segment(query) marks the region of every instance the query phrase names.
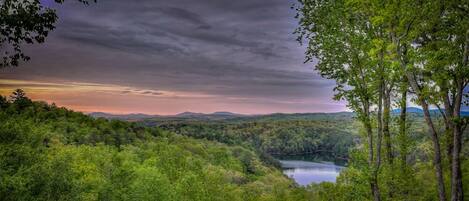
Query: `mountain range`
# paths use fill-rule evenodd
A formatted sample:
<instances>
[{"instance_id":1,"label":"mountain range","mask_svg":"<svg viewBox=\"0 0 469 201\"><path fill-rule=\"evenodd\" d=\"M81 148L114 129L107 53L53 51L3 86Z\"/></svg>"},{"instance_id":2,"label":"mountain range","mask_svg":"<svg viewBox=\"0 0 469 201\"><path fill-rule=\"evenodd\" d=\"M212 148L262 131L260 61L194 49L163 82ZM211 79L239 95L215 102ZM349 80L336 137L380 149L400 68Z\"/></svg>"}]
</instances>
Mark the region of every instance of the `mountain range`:
<instances>
[{"instance_id":1,"label":"mountain range","mask_svg":"<svg viewBox=\"0 0 469 201\"><path fill-rule=\"evenodd\" d=\"M116 119L130 121L138 121L146 119L205 119L209 120L222 119L226 119L250 116L248 115L239 114L223 111L216 112L207 114L203 113L185 112L174 115L152 115L139 113L127 114L113 114L101 112L97 112L89 113L90 116L97 118Z\"/></svg>"},{"instance_id":2,"label":"mountain range","mask_svg":"<svg viewBox=\"0 0 469 201\"><path fill-rule=\"evenodd\" d=\"M414 113L423 114L423 110L421 108L413 107L408 107L406 110L406 112L410 113ZM430 114L435 115L433 114L437 114L438 115L442 113L437 109L430 109ZM461 116L469 116L469 111L461 111ZM391 112L395 114L401 113L399 112L401 111L400 109L396 109Z\"/></svg>"},{"instance_id":3,"label":"mountain range","mask_svg":"<svg viewBox=\"0 0 469 201\"><path fill-rule=\"evenodd\" d=\"M182 121L193 120L231 120L250 119L248 120L257 119L265 120L274 119L324 119L350 117L354 116L354 113L350 112L324 113L294 113L290 114L284 113L262 114L254 115L239 114L225 111L218 111L220 112L209 113L205 113L185 112L174 115L152 115L139 113L131 114L112 114L108 113L98 112L89 113L90 116L97 118L117 119L121 120L130 121L155 120L153 121L164 120ZM419 108L413 107L408 107L407 112L419 115L423 115L423 110ZM433 109L429 111L433 115L439 115L440 113L437 109ZM396 109L392 111L392 114L396 115L400 113L400 109ZM469 111L462 111L461 114L463 116L469 116Z\"/></svg>"}]
</instances>

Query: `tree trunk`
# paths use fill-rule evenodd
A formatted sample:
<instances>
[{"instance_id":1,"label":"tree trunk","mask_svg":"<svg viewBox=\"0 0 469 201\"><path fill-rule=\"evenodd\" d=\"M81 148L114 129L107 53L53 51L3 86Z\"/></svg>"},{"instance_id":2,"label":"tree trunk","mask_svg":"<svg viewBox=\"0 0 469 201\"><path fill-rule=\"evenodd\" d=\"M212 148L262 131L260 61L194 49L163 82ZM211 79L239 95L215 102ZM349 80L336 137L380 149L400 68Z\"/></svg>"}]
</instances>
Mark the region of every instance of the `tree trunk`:
<instances>
[{"instance_id":1,"label":"tree trunk","mask_svg":"<svg viewBox=\"0 0 469 201\"><path fill-rule=\"evenodd\" d=\"M398 162L400 163L399 166L400 164L401 175L409 175L409 174L408 170L407 157L409 153L409 147L408 141L406 120L407 104L407 93L408 87L407 83L402 83L401 89L401 99L399 102L400 109L399 124L399 136L398 134L399 150L400 158ZM408 194L409 190L406 188L404 188L403 194Z\"/></svg>"},{"instance_id":2,"label":"tree trunk","mask_svg":"<svg viewBox=\"0 0 469 201\"><path fill-rule=\"evenodd\" d=\"M379 91L378 108L377 119L378 125L377 136L376 157L375 166L373 169L373 181L376 185L376 189L372 189L374 190L374 199L375 201L380 200L380 194L378 184L378 177L379 171L381 164L381 153L383 126L382 112L383 104L383 94L384 90L383 83L383 79L380 84Z\"/></svg>"},{"instance_id":3,"label":"tree trunk","mask_svg":"<svg viewBox=\"0 0 469 201\"><path fill-rule=\"evenodd\" d=\"M452 122L453 128L453 154L452 159L451 194L451 201L463 201L464 197L463 195L461 166L460 159L460 155L462 143L462 126L460 122L460 114L463 92L464 88L462 80L458 82L457 87L458 90L453 105L454 110L453 111L453 120L457 122Z\"/></svg>"},{"instance_id":4,"label":"tree trunk","mask_svg":"<svg viewBox=\"0 0 469 201\"><path fill-rule=\"evenodd\" d=\"M421 100L421 105L424 111L424 114L425 120L430 128L429 129L430 134L431 132L434 150L434 163L436 170L436 174L438 185L439 200L441 201L445 201L446 199L445 187L444 183L443 174L443 169L441 159L441 153L440 149L439 138L430 116L428 105L424 100Z\"/></svg>"},{"instance_id":5,"label":"tree trunk","mask_svg":"<svg viewBox=\"0 0 469 201\"><path fill-rule=\"evenodd\" d=\"M453 127L448 124L445 124L445 129L446 145L446 153L448 161L449 166L452 166L453 148L454 134ZM449 169L452 171L452 168Z\"/></svg>"},{"instance_id":6,"label":"tree trunk","mask_svg":"<svg viewBox=\"0 0 469 201\"><path fill-rule=\"evenodd\" d=\"M376 188L372 188L375 201L379 201L381 200L379 188L378 183L378 177L381 164L381 151L382 147L383 127L383 102L385 91L384 71L383 58L384 53L381 51L379 56L380 58L379 66L380 68L380 80L379 87L378 108L377 119L378 127L377 134L376 157L375 165L372 172L372 180L375 185L373 186Z\"/></svg>"},{"instance_id":7,"label":"tree trunk","mask_svg":"<svg viewBox=\"0 0 469 201\"><path fill-rule=\"evenodd\" d=\"M402 80L401 91L402 94L401 97L400 105L401 107L399 123L399 134L401 138L405 138L407 134L406 131L406 120L407 98L407 93L409 88L407 76L404 76L404 79ZM406 46L400 44L400 40L395 37L395 34L392 34L392 40L393 42L396 46L396 52L398 56L398 60L401 66L402 70L406 71L407 65L407 60L406 55L407 53ZM401 143L401 158L403 169L407 162L407 158L408 150L407 144L405 144L404 139L402 139Z\"/></svg>"},{"instance_id":8,"label":"tree trunk","mask_svg":"<svg viewBox=\"0 0 469 201\"><path fill-rule=\"evenodd\" d=\"M369 155L368 160L369 166L373 169L370 181L370 185L374 201L381 201L380 191L379 188L377 178L377 173L374 162L374 158L373 139L373 134L370 117L370 105L368 101L364 101L364 108L365 118L363 123L365 127L365 129L367 133L369 148Z\"/></svg>"},{"instance_id":9,"label":"tree trunk","mask_svg":"<svg viewBox=\"0 0 469 201\"><path fill-rule=\"evenodd\" d=\"M378 107L377 119L378 127L377 134L376 161L376 167L375 167L377 171L376 171L377 173L379 169L381 164L381 148L382 144L383 128L383 114L382 116L383 111L383 107L384 87L384 82L383 78L381 78L381 82L379 88Z\"/></svg>"},{"instance_id":10,"label":"tree trunk","mask_svg":"<svg viewBox=\"0 0 469 201\"><path fill-rule=\"evenodd\" d=\"M455 125L454 134L454 141L452 165L452 186L451 201L462 201L464 200L463 189L462 176L461 167L460 156L462 141L461 143L462 130L460 124Z\"/></svg>"},{"instance_id":11,"label":"tree trunk","mask_svg":"<svg viewBox=\"0 0 469 201\"><path fill-rule=\"evenodd\" d=\"M404 141L405 137L407 136L406 129L406 118L407 98L407 86L408 85L404 84L405 86L404 91L403 89L400 104L400 108L401 108L400 112L399 123L399 134L401 138L404 138L401 141L400 155L402 164L402 168L403 170L406 164L407 166L407 160L408 148Z\"/></svg>"},{"instance_id":12,"label":"tree trunk","mask_svg":"<svg viewBox=\"0 0 469 201\"><path fill-rule=\"evenodd\" d=\"M394 164L393 163L393 156L391 138L389 127L390 121L391 100L390 90L384 89L386 90L384 94L384 104L383 123L383 133L386 149L387 160L390 165Z\"/></svg>"},{"instance_id":13,"label":"tree trunk","mask_svg":"<svg viewBox=\"0 0 469 201\"><path fill-rule=\"evenodd\" d=\"M448 83L446 80L441 86L441 96L443 97L444 109L443 115L444 115L445 130L446 146L446 152L449 166L452 166L453 145L454 135L454 131L453 133L454 126L452 121L453 117L453 113L454 109L452 105L451 105L449 89L448 88ZM448 168L451 170L452 172L452 168Z\"/></svg>"},{"instance_id":14,"label":"tree trunk","mask_svg":"<svg viewBox=\"0 0 469 201\"><path fill-rule=\"evenodd\" d=\"M388 192L388 196L389 198L393 198L395 189L394 184L394 178L395 172L393 166L393 162L394 158L393 155L391 137L389 127L390 122L391 98L391 91L392 87L389 83L388 86L385 84L383 84L383 118L382 116L383 131L382 131L384 139L387 165L388 163L390 170L390 178L386 181L386 185L387 185L389 189Z\"/></svg>"},{"instance_id":15,"label":"tree trunk","mask_svg":"<svg viewBox=\"0 0 469 201\"><path fill-rule=\"evenodd\" d=\"M371 185L373 196L374 201L379 201L381 200L380 195L380 191L378 185L377 176L378 175L374 173L373 176L372 180Z\"/></svg>"},{"instance_id":16,"label":"tree trunk","mask_svg":"<svg viewBox=\"0 0 469 201\"><path fill-rule=\"evenodd\" d=\"M460 113L462 101L462 97L464 92L465 85L464 83L466 78L462 76L457 82L457 92L453 106L453 115L456 121L452 124L454 125L453 132L453 147L452 167L451 188L451 201L463 201L464 199L463 189L461 168L460 163L460 155L462 143L462 135L463 129L460 120ZM462 61L462 66L463 70L468 67L469 53L469 28L466 32L464 48L463 56Z\"/></svg>"},{"instance_id":17,"label":"tree trunk","mask_svg":"<svg viewBox=\"0 0 469 201\"><path fill-rule=\"evenodd\" d=\"M443 176L443 171L441 159L441 151L439 141L439 137L437 133L430 115L429 108L427 103L421 95L420 87L418 85L416 80L414 76L411 72L406 72L407 79L410 85L414 90L417 94L419 101L424 113L424 117L427 124L429 128L429 132L431 135L433 144L434 152L434 157L433 161L436 171L436 177L438 185L438 195L440 201L446 201L446 197L444 181Z\"/></svg>"}]
</instances>

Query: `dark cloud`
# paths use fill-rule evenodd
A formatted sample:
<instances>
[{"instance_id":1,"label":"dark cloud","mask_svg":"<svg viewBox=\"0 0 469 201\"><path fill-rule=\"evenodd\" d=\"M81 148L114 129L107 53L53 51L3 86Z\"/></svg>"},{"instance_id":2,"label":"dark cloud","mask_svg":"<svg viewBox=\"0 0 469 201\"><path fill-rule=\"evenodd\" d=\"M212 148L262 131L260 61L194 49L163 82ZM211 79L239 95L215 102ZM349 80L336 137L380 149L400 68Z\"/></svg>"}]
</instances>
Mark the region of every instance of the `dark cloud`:
<instances>
[{"instance_id":1,"label":"dark cloud","mask_svg":"<svg viewBox=\"0 0 469 201\"><path fill-rule=\"evenodd\" d=\"M78 43L87 44L91 46L98 46L117 51L131 52L135 54L154 54L169 53L180 54L184 53L184 50L170 43L161 42L152 40L146 40L142 35L144 34L134 30L125 30L121 28L114 28L104 25L97 25L87 22L72 20L69 23L62 26L63 31L59 32L58 37ZM155 32L153 36L158 36Z\"/></svg>"},{"instance_id":2,"label":"dark cloud","mask_svg":"<svg viewBox=\"0 0 469 201\"><path fill-rule=\"evenodd\" d=\"M304 64L304 47L300 47L292 33L296 27L295 12L289 8L297 0L175 0L171 1L153 0L140 0L130 2L126 0L101 1L86 7L71 0L58 8L60 21L56 29L48 39L45 45L29 47L26 51L33 60L20 68L4 71L0 78L62 80L109 84L148 89L138 92L132 90L122 91L123 94L134 93L161 95L159 91L181 91L233 97L247 97L250 101L267 99L287 102L291 100L320 98L329 104L334 82L322 79L312 69L312 64ZM316 107L312 103L306 110Z\"/></svg>"},{"instance_id":3,"label":"dark cloud","mask_svg":"<svg viewBox=\"0 0 469 201\"><path fill-rule=\"evenodd\" d=\"M204 21L200 15L184 9L175 7L166 7L157 9L156 10L161 12L166 15L174 18L189 22L195 25L199 29L211 29L211 27L208 23Z\"/></svg>"}]
</instances>

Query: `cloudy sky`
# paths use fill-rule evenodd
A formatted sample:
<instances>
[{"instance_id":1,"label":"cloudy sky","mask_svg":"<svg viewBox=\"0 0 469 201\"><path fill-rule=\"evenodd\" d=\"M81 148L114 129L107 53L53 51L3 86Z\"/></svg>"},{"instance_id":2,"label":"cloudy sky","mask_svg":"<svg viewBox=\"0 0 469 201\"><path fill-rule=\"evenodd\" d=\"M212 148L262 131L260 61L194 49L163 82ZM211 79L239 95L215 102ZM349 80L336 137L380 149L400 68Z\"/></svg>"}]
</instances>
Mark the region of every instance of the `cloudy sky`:
<instances>
[{"instance_id":1,"label":"cloudy sky","mask_svg":"<svg viewBox=\"0 0 469 201\"><path fill-rule=\"evenodd\" d=\"M87 7L71 0L60 6L48 4L58 8L59 22L45 44L28 46L26 52L33 60L16 68L0 70L0 93L5 95L15 88L23 88L33 99L51 102L85 112L98 111L117 113L173 114L186 111L201 112L227 111L250 114L282 112L286 113L301 112L334 112L346 110L344 104L331 100L334 81L322 79L313 69L314 63L304 64L304 48L297 43L293 32L296 26L295 12L290 8L295 0L144 0L102 0Z\"/></svg>"}]
</instances>

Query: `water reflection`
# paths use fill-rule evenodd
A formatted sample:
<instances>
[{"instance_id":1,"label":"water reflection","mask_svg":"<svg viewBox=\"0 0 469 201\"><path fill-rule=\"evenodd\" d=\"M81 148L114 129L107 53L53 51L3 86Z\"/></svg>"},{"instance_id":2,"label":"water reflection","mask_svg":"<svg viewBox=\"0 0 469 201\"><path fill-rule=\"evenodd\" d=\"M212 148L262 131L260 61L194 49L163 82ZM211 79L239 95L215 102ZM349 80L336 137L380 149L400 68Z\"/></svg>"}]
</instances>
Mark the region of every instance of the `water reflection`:
<instances>
[{"instance_id":1,"label":"water reflection","mask_svg":"<svg viewBox=\"0 0 469 201\"><path fill-rule=\"evenodd\" d=\"M300 185L305 186L312 183L331 182L335 182L337 177L341 171L344 167L336 165L331 162L316 162L296 160L279 160L282 166L284 174L293 179Z\"/></svg>"}]
</instances>

